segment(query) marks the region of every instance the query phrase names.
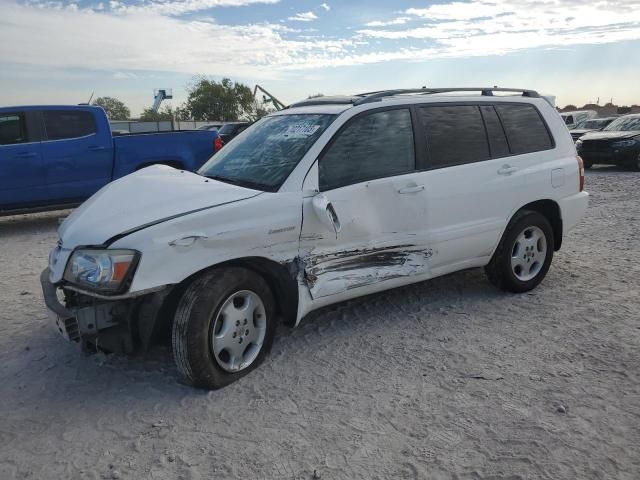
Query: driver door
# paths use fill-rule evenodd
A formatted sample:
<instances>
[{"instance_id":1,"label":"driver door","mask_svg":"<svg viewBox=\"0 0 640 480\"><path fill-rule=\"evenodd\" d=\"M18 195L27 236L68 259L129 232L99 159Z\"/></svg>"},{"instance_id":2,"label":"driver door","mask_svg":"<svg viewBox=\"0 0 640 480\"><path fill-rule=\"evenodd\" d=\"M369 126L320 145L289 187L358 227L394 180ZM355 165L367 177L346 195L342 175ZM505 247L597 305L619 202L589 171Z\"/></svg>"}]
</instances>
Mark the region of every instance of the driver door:
<instances>
[{"instance_id":1,"label":"driver door","mask_svg":"<svg viewBox=\"0 0 640 480\"><path fill-rule=\"evenodd\" d=\"M304 268L305 280L313 299L338 295L345 297L360 295L387 288L386 282L401 278L410 283L411 277L428 272L427 261L432 252L426 246L426 207L424 186L420 184L420 174L416 172L416 152L411 109L406 107L365 112L348 121L337 133L307 176L303 206L303 222L300 241L300 254Z\"/></svg>"}]
</instances>

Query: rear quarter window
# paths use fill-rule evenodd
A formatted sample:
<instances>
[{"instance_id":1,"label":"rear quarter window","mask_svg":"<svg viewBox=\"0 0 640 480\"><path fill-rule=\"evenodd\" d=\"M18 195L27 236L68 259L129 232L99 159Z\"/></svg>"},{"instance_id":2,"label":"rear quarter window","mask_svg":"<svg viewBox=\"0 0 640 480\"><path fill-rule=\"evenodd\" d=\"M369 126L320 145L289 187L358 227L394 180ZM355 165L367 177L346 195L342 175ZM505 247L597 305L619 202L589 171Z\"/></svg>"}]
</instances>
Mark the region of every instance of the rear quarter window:
<instances>
[{"instance_id":1,"label":"rear quarter window","mask_svg":"<svg viewBox=\"0 0 640 480\"><path fill-rule=\"evenodd\" d=\"M92 113L87 111L61 110L44 110L43 116L48 140L57 140L82 137L97 133L97 129L95 119Z\"/></svg>"},{"instance_id":2,"label":"rear quarter window","mask_svg":"<svg viewBox=\"0 0 640 480\"><path fill-rule=\"evenodd\" d=\"M512 154L523 154L552 149L554 145L553 140L539 112L533 105L525 104L499 104L495 106L505 131L509 145L510 150Z\"/></svg>"},{"instance_id":3,"label":"rear quarter window","mask_svg":"<svg viewBox=\"0 0 640 480\"><path fill-rule=\"evenodd\" d=\"M23 143L28 141L25 117L24 113L20 112L14 113L0 113L0 145L9 145Z\"/></svg>"}]
</instances>

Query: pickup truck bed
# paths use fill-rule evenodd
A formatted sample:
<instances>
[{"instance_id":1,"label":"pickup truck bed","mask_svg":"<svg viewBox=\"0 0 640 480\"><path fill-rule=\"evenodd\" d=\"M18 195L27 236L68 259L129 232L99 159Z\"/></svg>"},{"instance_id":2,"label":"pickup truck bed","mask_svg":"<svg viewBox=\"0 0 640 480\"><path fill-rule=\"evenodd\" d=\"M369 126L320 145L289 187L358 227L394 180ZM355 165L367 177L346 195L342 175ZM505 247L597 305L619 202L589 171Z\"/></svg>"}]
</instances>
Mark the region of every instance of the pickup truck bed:
<instances>
[{"instance_id":1,"label":"pickup truck bed","mask_svg":"<svg viewBox=\"0 0 640 480\"><path fill-rule=\"evenodd\" d=\"M36 106L0 108L0 215L61 209L76 206L111 181L150 165L160 163L192 171L201 166L222 146L217 132L205 130L161 132L113 136L105 112L99 107L81 105L77 106Z\"/></svg>"}]
</instances>

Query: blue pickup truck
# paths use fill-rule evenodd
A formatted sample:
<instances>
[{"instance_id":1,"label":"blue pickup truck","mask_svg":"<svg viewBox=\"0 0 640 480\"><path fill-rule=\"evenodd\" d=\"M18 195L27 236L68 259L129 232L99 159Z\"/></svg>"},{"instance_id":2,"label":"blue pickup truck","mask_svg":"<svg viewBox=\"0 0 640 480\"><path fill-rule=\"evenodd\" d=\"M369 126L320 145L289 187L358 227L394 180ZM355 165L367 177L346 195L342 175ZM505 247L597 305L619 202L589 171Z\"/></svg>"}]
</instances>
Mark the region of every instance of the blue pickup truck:
<instances>
[{"instance_id":1,"label":"blue pickup truck","mask_svg":"<svg viewBox=\"0 0 640 480\"><path fill-rule=\"evenodd\" d=\"M0 215L60 209L78 205L111 181L152 164L164 164L187 170L196 170L218 150L223 146L217 132L205 130L162 132L128 135L113 135L106 114L102 108L88 105L72 106L33 106L0 108Z\"/></svg>"}]
</instances>

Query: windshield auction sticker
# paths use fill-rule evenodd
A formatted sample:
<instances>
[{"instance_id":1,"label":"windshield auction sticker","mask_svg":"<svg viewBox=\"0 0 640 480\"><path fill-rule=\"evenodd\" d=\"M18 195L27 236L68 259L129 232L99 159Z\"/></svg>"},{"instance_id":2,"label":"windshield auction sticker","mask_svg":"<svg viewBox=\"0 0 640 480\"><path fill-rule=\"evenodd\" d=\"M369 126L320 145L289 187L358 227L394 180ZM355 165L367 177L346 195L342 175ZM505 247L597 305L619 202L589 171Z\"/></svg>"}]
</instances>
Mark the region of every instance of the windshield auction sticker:
<instances>
[{"instance_id":1,"label":"windshield auction sticker","mask_svg":"<svg viewBox=\"0 0 640 480\"><path fill-rule=\"evenodd\" d=\"M320 127L319 125L315 125L306 123L301 123L299 124L289 125L286 130L284 134L286 135L303 136L310 136L314 134Z\"/></svg>"}]
</instances>

